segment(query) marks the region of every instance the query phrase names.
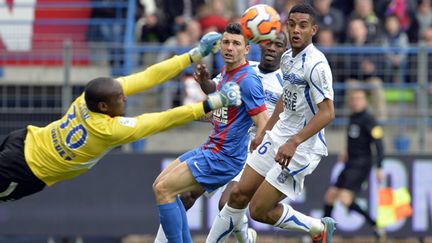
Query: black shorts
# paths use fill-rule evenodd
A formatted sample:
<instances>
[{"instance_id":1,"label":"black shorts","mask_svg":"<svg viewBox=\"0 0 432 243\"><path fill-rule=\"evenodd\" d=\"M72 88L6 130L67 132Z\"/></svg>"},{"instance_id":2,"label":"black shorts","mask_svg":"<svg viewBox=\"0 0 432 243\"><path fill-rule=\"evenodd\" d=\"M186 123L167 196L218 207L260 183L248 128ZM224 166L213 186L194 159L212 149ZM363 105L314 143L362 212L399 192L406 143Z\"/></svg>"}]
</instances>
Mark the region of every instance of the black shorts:
<instances>
[{"instance_id":1,"label":"black shorts","mask_svg":"<svg viewBox=\"0 0 432 243\"><path fill-rule=\"evenodd\" d=\"M27 132L27 129L22 129L11 132L0 144L0 201L13 201L40 191L45 187L45 183L43 182L34 175L26 163L24 153L24 143Z\"/></svg>"},{"instance_id":2,"label":"black shorts","mask_svg":"<svg viewBox=\"0 0 432 243\"><path fill-rule=\"evenodd\" d=\"M347 189L351 191L356 192L360 191L362 184L367 180L371 170L371 162L368 158L366 159L357 159L351 163L348 161L345 168L341 172L334 186L341 189Z\"/></svg>"}]
</instances>

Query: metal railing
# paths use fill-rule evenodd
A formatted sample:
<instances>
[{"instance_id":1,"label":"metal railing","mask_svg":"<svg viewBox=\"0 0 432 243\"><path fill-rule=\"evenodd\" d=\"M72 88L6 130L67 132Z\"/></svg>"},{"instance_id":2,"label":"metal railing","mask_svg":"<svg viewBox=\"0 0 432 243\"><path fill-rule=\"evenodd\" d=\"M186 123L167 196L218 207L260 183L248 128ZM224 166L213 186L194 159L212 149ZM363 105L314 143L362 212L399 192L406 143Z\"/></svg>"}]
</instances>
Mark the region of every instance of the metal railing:
<instances>
[{"instance_id":1,"label":"metal railing","mask_svg":"<svg viewBox=\"0 0 432 243\"><path fill-rule=\"evenodd\" d=\"M190 47L165 46L153 43L136 43L135 38L135 16L136 10L135 1L101 1L51 2L37 3L33 0L28 3L14 3L13 9L34 7L34 11L56 11L60 8L69 10L86 9L87 15L75 18L64 16L51 19L47 18L29 20L16 18L10 20L0 16L0 27L9 27L9 39L14 26L17 32L21 31L20 26L32 24L33 28L32 49L22 51L0 49L0 69L4 75L0 79L0 137L12 130L29 124L42 125L61 116L62 112L72 99L81 92L86 82L97 76L112 76L125 75L157 62L157 55L162 52L175 53L184 53ZM430 56L432 52L423 45L414 45L405 49L376 47L362 47L338 46L322 49L329 59L334 76L334 85L337 116L333 123L334 127L346 125L349 112L345 103L345 93L350 87L346 81L352 75L358 74L360 65L356 65L346 68L345 64L359 57L372 56L377 65L377 74L383 81L381 86L384 93L388 116L382 121L385 126L395 126L403 133L412 126L417 129L420 147L418 151L425 151L427 129L432 125L429 92L430 68L432 60ZM138 101L129 102L137 104L139 111L154 111L169 108L174 104L181 104L184 85L180 79L175 79L151 91L144 97L137 97ZM385 57L390 53L404 55L405 59L399 70L389 70ZM92 10L114 8L115 15L111 18L90 18ZM52 33L38 32L41 28L50 28L50 26L66 26L63 32L58 29ZM360 86L370 91L376 90L376 86L361 82ZM112 37L108 39L100 33L107 28ZM253 60L259 60L259 49L255 46ZM71 32L69 26L79 26ZM0 4L0 8L11 7L5 4ZM22 38L18 32L16 38Z\"/></svg>"}]
</instances>

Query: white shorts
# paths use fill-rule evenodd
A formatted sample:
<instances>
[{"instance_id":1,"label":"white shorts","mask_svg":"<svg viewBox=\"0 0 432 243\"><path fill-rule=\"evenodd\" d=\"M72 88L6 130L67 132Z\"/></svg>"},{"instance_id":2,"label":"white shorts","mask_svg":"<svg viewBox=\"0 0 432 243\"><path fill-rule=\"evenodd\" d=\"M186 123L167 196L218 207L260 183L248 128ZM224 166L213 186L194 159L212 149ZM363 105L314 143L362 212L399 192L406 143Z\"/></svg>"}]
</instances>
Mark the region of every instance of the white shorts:
<instances>
[{"instance_id":1,"label":"white shorts","mask_svg":"<svg viewBox=\"0 0 432 243\"><path fill-rule=\"evenodd\" d=\"M277 152L281 144L275 142L266 134L263 141L248 159L247 164L258 173L262 176L273 186L288 197L289 199L294 200L300 195L303 190L304 181L304 177L310 174L314 171L323 156L321 155L309 152L301 151L297 150L290 162L287 169L282 170L281 166L274 159Z\"/></svg>"}]
</instances>

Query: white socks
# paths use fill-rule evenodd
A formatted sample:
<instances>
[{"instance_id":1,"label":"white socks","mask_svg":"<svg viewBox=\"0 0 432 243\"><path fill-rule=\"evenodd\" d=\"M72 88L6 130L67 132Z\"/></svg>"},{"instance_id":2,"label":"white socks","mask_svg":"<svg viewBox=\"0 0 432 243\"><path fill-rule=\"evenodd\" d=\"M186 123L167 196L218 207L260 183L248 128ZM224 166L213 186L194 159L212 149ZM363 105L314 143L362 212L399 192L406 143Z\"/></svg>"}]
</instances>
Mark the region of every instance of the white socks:
<instances>
[{"instance_id":1,"label":"white socks","mask_svg":"<svg viewBox=\"0 0 432 243\"><path fill-rule=\"evenodd\" d=\"M234 226L234 230L233 233L238 243L248 243L249 239L248 234L248 218L246 214L243 214L243 217L241 222L239 222L239 224Z\"/></svg>"},{"instance_id":2,"label":"white socks","mask_svg":"<svg viewBox=\"0 0 432 243\"><path fill-rule=\"evenodd\" d=\"M159 227L154 243L167 243L168 241L163 230L161 225L159 225Z\"/></svg>"},{"instance_id":3,"label":"white socks","mask_svg":"<svg viewBox=\"0 0 432 243\"><path fill-rule=\"evenodd\" d=\"M246 209L236 209L229 206L226 203L223 209L219 213L215 219L206 241L206 243L225 242L225 241L233 230L235 225L239 225L242 221L246 211Z\"/></svg>"},{"instance_id":4,"label":"white socks","mask_svg":"<svg viewBox=\"0 0 432 243\"><path fill-rule=\"evenodd\" d=\"M303 214L293 209L290 205L286 204L282 204L283 206L283 212L281 218L273 226L278 227L284 229L300 231L309 233L311 235L317 235L323 231L324 227L320 219L316 219L309 216Z\"/></svg>"}]
</instances>

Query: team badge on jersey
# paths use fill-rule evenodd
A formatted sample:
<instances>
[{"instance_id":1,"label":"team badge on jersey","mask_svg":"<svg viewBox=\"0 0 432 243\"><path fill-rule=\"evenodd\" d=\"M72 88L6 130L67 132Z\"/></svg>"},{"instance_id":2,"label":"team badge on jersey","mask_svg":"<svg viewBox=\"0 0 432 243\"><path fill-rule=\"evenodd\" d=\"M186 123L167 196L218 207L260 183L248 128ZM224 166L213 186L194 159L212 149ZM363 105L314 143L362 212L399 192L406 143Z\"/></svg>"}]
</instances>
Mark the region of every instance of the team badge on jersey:
<instances>
[{"instance_id":1,"label":"team badge on jersey","mask_svg":"<svg viewBox=\"0 0 432 243\"><path fill-rule=\"evenodd\" d=\"M349 137L353 138L354 139L358 138L360 134L360 126L356 124L351 124L353 125L350 125L348 132Z\"/></svg>"},{"instance_id":2,"label":"team badge on jersey","mask_svg":"<svg viewBox=\"0 0 432 243\"><path fill-rule=\"evenodd\" d=\"M282 171L280 171L282 172L278 175L277 180L279 183L285 183L289 176L291 176L288 174L290 173L284 170Z\"/></svg>"}]
</instances>

